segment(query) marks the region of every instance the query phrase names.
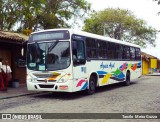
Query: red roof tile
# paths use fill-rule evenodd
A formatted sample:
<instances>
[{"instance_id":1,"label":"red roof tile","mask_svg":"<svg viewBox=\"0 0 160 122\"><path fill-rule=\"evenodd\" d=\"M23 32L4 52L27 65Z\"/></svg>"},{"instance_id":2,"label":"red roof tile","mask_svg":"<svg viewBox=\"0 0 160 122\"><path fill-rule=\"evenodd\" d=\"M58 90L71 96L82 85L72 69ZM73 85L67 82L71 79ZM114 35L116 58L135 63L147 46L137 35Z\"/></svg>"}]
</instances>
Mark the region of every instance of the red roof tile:
<instances>
[{"instance_id":1,"label":"red roof tile","mask_svg":"<svg viewBox=\"0 0 160 122\"><path fill-rule=\"evenodd\" d=\"M15 41L22 42L26 41L28 38L29 37L23 34L10 32L0 31L0 40L3 39Z\"/></svg>"}]
</instances>

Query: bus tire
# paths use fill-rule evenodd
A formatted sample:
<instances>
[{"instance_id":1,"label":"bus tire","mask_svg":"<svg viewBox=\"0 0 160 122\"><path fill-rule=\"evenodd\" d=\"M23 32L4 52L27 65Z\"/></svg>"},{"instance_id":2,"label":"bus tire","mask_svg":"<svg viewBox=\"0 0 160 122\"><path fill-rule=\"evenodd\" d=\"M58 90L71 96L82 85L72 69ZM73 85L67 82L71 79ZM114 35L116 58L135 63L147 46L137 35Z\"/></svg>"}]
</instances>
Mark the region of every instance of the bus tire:
<instances>
[{"instance_id":1,"label":"bus tire","mask_svg":"<svg viewBox=\"0 0 160 122\"><path fill-rule=\"evenodd\" d=\"M89 80L89 88L87 89L87 93L88 95L92 95L95 91L96 87L96 80L92 75Z\"/></svg>"},{"instance_id":2,"label":"bus tire","mask_svg":"<svg viewBox=\"0 0 160 122\"><path fill-rule=\"evenodd\" d=\"M131 73L127 72L126 77L126 79L124 83L125 86L129 86L130 84L130 74Z\"/></svg>"}]
</instances>

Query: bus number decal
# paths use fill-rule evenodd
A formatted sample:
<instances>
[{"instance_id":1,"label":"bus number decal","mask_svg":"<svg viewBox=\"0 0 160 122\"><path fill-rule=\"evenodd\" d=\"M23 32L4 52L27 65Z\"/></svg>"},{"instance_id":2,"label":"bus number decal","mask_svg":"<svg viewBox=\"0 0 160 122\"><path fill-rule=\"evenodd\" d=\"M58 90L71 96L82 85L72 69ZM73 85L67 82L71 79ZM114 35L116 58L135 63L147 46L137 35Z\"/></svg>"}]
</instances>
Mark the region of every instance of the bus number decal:
<instances>
[{"instance_id":1,"label":"bus number decal","mask_svg":"<svg viewBox=\"0 0 160 122\"><path fill-rule=\"evenodd\" d=\"M87 73L86 72L86 67L81 67L81 72Z\"/></svg>"}]
</instances>

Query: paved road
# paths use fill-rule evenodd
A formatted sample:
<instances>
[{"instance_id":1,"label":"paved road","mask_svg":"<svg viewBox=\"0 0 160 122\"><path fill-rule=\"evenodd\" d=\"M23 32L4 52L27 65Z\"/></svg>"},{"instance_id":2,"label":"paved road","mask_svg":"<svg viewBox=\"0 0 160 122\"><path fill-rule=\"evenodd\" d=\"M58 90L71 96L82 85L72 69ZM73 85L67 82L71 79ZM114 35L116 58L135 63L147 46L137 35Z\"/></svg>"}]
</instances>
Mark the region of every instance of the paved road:
<instances>
[{"instance_id":1,"label":"paved road","mask_svg":"<svg viewBox=\"0 0 160 122\"><path fill-rule=\"evenodd\" d=\"M158 76L144 76L132 82L130 86L122 86L122 84L116 84L103 87L97 89L97 91L94 95L88 96L83 94L82 92L78 93L73 93L69 94L65 93L48 93L48 92L41 94L34 95L8 99L0 100L0 113L4 113L2 112L9 113L15 113L13 112L22 113L160 113L160 77Z\"/></svg>"}]
</instances>

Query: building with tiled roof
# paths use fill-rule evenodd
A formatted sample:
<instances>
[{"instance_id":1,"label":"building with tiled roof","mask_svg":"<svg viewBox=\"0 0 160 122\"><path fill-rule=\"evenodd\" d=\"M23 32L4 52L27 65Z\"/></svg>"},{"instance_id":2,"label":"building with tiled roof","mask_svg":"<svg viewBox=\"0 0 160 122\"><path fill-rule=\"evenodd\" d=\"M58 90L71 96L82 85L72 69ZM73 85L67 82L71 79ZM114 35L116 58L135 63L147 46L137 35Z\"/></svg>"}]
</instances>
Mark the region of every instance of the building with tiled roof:
<instances>
[{"instance_id":1,"label":"building with tiled roof","mask_svg":"<svg viewBox=\"0 0 160 122\"><path fill-rule=\"evenodd\" d=\"M24 83L26 82L25 78L26 80L26 70L25 63L26 55L22 56L21 51L22 48L24 48L24 55L26 51L26 46L23 45L26 41L28 38L28 36L22 34L10 32L0 31L0 57L4 58L3 59L3 61L8 60L12 70L12 74L13 80L17 80L21 82L19 83ZM10 83L11 85L11 80Z\"/></svg>"},{"instance_id":2,"label":"building with tiled roof","mask_svg":"<svg viewBox=\"0 0 160 122\"><path fill-rule=\"evenodd\" d=\"M155 72L159 72L160 70L160 60L156 57L151 55L144 52L141 52L142 60L142 73L143 75L150 74Z\"/></svg>"},{"instance_id":3,"label":"building with tiled roof","mask_svg":"<svg viewBox=\"0 0 160 122\"><path fill-rule=\"evenodd\" d=\"M23 34L10 32L0 31L0 37L1 41L0 39L1 43L2 41L5 42L7 40L12 43L21 43L28 39L28 36L27 36Z\"/></svg>"}]
</instances>

